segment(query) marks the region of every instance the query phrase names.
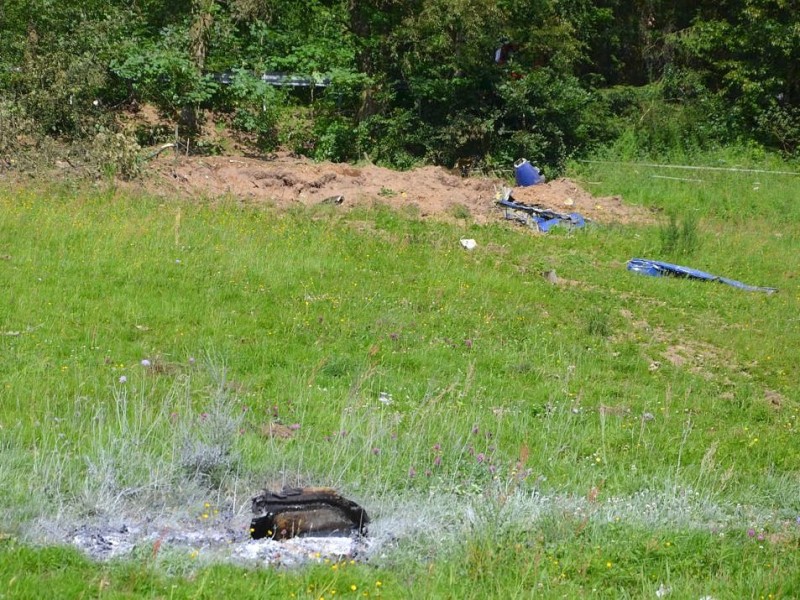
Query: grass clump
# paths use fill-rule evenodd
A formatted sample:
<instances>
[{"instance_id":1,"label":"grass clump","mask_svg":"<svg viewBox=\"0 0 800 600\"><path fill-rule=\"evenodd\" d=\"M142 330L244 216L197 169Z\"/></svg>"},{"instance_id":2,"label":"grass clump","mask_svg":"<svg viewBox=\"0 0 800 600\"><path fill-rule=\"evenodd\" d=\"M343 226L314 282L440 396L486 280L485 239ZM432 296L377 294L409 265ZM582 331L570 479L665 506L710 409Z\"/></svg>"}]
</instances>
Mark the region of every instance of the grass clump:
<instances>
[{"instance_id":1,"label":"grass clump","mask_svg":"<svg viewBox=\"0 0 800 600\"><path fill-rule=\"evenodd\" d=\"M701 246L701 238L698 229L698 219L691 213L687 213L681 220L672 212L668 221L659 231L661 244L660 248L662 256L679 257L690 257L696 254Z\"/></svg>"}]
</instances>

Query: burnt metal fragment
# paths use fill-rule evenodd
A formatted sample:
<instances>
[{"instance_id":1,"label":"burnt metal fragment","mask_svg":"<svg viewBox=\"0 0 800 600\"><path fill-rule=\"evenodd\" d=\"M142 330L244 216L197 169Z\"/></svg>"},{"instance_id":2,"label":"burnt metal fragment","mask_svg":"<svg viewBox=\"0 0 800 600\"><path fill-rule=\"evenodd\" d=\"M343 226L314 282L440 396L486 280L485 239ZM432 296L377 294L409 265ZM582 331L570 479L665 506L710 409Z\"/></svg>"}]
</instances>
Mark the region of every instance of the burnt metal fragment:
<instances>
[{"instance_id":1,"label":"burnt metal fragment","mask_svg":"<svg viewBox=\"0 0 800 600\"><path fill-rule=\"evenodd\" d=\"M250 530L252 539L273 538L271 539L287 539L297 536L344 536L353 534L366 535L369 518L365 510L356 503L341 496L331 488L308 488L285 488L278 492L266 490L252 499L252 510L255 515L251 522Z\"/></svg>"}]
</instances>

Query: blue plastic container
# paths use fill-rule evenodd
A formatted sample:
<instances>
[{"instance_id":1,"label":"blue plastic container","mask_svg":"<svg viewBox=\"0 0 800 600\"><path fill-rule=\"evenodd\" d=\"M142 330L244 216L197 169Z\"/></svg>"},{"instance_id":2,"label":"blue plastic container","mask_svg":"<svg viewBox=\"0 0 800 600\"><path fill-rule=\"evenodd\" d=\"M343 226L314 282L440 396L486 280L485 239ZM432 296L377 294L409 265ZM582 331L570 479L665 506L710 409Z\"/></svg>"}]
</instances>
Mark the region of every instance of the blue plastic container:
<instances>
[{"instance_id":1,"label":"blue plastic container","mask_svg":"<svg viewBox=\"0 0 800 600\"><path fill-rule=\"evenodd\" d=\"M521 158L514 163L515 174L515 178L517 186L524 187L534 185L542 182L544 178L541 174L538 168L530 164L527 159Z\"/></svg>"}]
</instances>

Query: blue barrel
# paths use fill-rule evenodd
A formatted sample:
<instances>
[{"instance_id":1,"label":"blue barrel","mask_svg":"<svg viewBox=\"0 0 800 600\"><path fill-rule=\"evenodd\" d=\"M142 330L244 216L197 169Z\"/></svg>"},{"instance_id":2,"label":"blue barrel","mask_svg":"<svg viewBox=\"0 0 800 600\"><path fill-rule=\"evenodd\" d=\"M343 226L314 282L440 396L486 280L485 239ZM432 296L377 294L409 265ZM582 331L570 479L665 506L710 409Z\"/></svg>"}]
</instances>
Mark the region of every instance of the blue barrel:
<instances>
[{"instance_id":1,"label":"blue barrel","mask_svg":"<svg viewBox=\"0 0 800 600\"><path fill-rule=\"evenodd\" d=\"M527 159L521 158L514 163L516 185L522 187L529 186L541 183L543 179L538 168L530 164Z\"/></svg>"}]
</instances>

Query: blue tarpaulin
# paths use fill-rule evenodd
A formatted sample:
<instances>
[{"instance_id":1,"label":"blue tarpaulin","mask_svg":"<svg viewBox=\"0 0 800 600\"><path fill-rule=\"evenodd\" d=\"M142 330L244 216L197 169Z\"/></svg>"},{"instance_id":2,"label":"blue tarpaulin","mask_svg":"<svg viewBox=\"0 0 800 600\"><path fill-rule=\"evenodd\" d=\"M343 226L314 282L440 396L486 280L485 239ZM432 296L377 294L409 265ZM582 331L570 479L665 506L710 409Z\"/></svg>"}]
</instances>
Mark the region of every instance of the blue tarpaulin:
<instances>
[{"instance_id":1,"label":"blue tarpaulin","mask_svg":"<svg viewBox=\"0 0 800 600\"><path fill-rule=\"evenodd\" d=\"M638 258L634 258L629 261L627 265L627 269L634 272L650 276L673 276L708 281L717 281L741 289L748 291L757 291L769 293L777 292L777 288L753 286L734 280L687 267L664 262Z\"/></svg>"},{"instance_id":2,"label":"blue tarpaulin","mask_svg":"<svg viewBox=\"0 0 800 600\"><path fill-rule=\"evenodd\" d=\"M564 214L540 207L528 205L515 201L510 197L498 200L498 204L506 209L506 219L516 218L532 226L535 225L539 231L546 233L553 227L557 225L566 225L572 228L580 228L585 226L585 219L578 213L572 213ZM525 216L513 216L521 214Z\"/></svg>"}]
</instances>

